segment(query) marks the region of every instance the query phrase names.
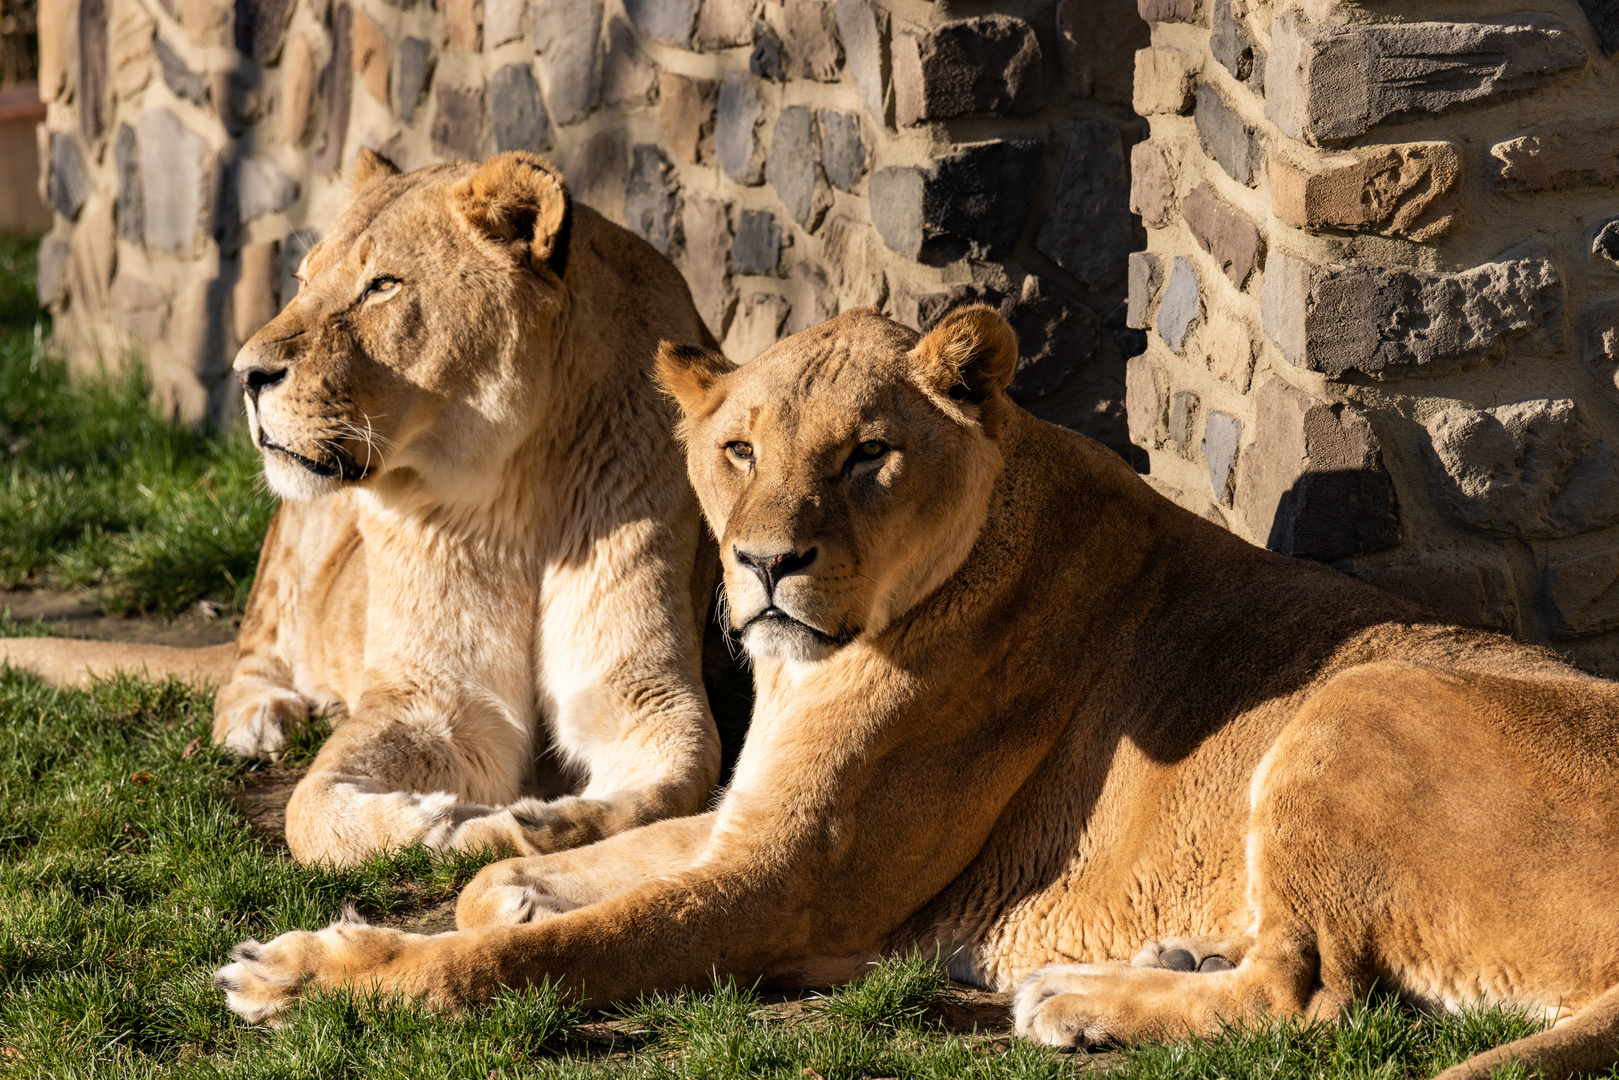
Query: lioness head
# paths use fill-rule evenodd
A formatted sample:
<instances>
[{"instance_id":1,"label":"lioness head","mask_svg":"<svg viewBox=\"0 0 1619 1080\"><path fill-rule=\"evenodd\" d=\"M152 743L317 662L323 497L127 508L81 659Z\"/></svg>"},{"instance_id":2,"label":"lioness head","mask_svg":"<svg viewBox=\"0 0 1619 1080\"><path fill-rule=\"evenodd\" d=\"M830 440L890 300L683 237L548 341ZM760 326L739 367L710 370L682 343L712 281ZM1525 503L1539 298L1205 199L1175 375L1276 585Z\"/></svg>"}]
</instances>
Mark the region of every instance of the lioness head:
<instances>
[{"instance_id":1,"label":"lioness head","mask_svg":"<svg viewBox=\"0 0 1619 1080\"><path fill-rule=\"evenodd\" d=\"M554 350L570 224L570 201L559 172L536 156L513 152L479 163L446 164L406 174L368 150L360 152L351 197L325 238L309 252L298 272L302 288L281 313L244 344L233 366L244 392L252 437L262 450L267 481L284 498L309 498L342 485L391 474L450 486L477 478L481 466L521 437L534 395L543 390L543 357Z\"/></svg>"},{"instance_id":2,"label":"lioness head","mask_svg":"<svg viewBox=\"0 0 1619 1080\"><path fill-rule=\"evenodd\" d=\"M1004 394L1016 368L1017 344L1011 329L991 308L976 306L956 311L923 337L869 309L859 309L787 338L739 369L713 351L664 343L658 358L658 379L685 415L679 432L687 447L689 476L720 543L731 622L752 657L798 661L822 659L862 635L875 635L945 581L964 561L984 521L991 489L1002 464L996 436L1012 402Z\"/></svg>"}]
</instances>

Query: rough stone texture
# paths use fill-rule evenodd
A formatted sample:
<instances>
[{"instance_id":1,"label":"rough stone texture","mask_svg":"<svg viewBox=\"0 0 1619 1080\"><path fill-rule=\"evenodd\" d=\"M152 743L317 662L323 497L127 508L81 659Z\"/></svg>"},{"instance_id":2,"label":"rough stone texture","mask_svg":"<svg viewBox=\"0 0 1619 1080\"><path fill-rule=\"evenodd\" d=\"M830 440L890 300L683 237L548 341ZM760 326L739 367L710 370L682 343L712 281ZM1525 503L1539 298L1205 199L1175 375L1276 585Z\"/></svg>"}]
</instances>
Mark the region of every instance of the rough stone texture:
<instances>
[{"instance_id":1,"label":"rough stone texture","mask_svg":"<svg viewBox=\"0 0 1619 1080\"><path fill-rule=\"evenodd\" d=\"M523 17L528 5L526 0L483 0L483 40L486 49L493 49L508 42L516 40L523 35ZM545 8L548 4L539 4L539 8Z\"/></svg>"},{"instance_id":2,"label":"rough stone texture","mask_svg":"<svg viewBox=\"0 0 1619 1080\"><path fill-rule=\"evenodd\" d=\"M1454 370L1483 360L1514 337L1541 324L1562 306L1563 287L1549 260L1523 259L1489 263L1452 274L1354 264L1334 271L1276 251L1268 259L1262 301L1263 327L1291 364L1334 377L1353 370L1379 378Z\"/></svg>"},{"instance_id":3,"label":"rough stone texture","mask_svg":"<svg viewBox=\"0 0 1619 1080\"><path fill-rule=\"evenodd\" d=\"M616 16L608 22L608 45L603 64L602 87L602 98L608 105L620 108L631 109L648 104L656 93L659 73L657 67L641 50L628 23Z\"/></svg>"},{"instance_id":4,"label":"rough stone texture","mask_svg":"<svg viewBox=\"0 0 1619 1080\"><path fill-rule=\"evenodd\" d=\"M164 82L172 93L184 100L200 106L206 103L206 87L203 77L189 68L184 61L167 42L159 38L153 44Z\"/></svg>"},{"instance_id":5,"label":"rough stone texture","mask_svg":"<svg viewBox=\"0 0 1619 1080\"><path fill-rule=\"evenodd\" d=\"M885 96L889 72L885 41L888 25L887 11L876 7L867 0L836 0L835 15L840 37L846 52L847 67L855 81L862 105L874 122L881 126L886 119Z\"/></svg>"},{"instance_id":6,"label":"rough stone texture","mask_svg":"<svg viewBox=\"0 0 1619 1080\"><path fill-rule=\"evenodd\" d=\"M1205 363L1209 370L1234 388L1237 392L1246 394L1250 386L1255 361L1253 340L1249 330L1225 310L1218 310L1210 317L1204 339Z\"/></svg>"},{"instance_id":7,"label":"rough stone texture","mask_svg":"<svg viewBox=\"0 0 1619 1080\"><path fill-rule=\"evenodd\" d=\"M821 136L821 160L826 178L836 187L845 191L851 191L866 169L868 158L866 147L861 134L858 115L823 109L818 114Z\"/></svg>"},{"instance_id":8,"label":"rough stone texture","mask_svg":"<svg viewBox=\"0 0 1619 1080\"><path fill-rule=\"evenodd\" d=\"M893 73L896 123L903 127L926 121L978 113L1021 115L1036 110L1046 99L1045 60L1033 28L1023 20L1007 16L986 16L943 24L926 33L907 32L896 36L893 45Z\"/></svg>"},{"instance_id":9,"label":"rough stone texture","mask_svg":"<svg viewBox=\"0 0 1619 1080\"><path fill-rule=\"evenodd\" d=\"M724 354L735 362L744 363L752 359L777 341L789 312L789 303L784 297L769 293L755 292L742 299L722 347Z\"/></svg>"},{"instance_id":10,"label":"rough stone texture","mask_svg":"<svg viewBox=\"0 0 1619 1080\"><path fill-rule=\"evenodd\" d=\"M41 241L37 259L36 290L41 306L51 306L59 304L67 298L67 268L71 253L71 231L57 227Z\"/></svg>"},{"instance_id":11,"label":"rough stone texture","mask_svg":"<svg viewBox=\"0 0 1619 1080\"><path fill-rule=\"evenodd\" d=\"M601 65L599 56L603 6L601 0L546 0L534 7L534 41L536 51L542 54L548 102L553 117L559 125L567 126L583 120L601 100Z\"/></svg>"},{"instance_id":12,"label":"rough stone texture","mask_svg":"<svg viewBox=\"0 0 1619 1080\"><path fill-rule=\"evenodd\" d=\"M1193 391L1180 391L1172 394L1169 401L1167 420L1168 441L1180 456L1191 459L1199 419L1203 411L1201 398Z\"/></svg>"},{"instance_id":13,"label":"rough stone texture","mask_svg":"<svg viewBox=\"0 0 1619 1080\"><path fill-rule=\"evenodd\" d=\"M625 12L641 31L654 39L684 48L691 42L698 9L698 0L624 0Z\"/></svg>"},{"instance_id":14,"label":"rough stone texture","mask_svg":"<svg viewBox=\"0 0 1619 1080\"><path fill-rule=\"evenodd\" d=\"M793 76L823 81L835 80L842 58L842 48L837 32L833 5L827 0L785 0L783 11L787 48L792 61L791 72Z\"/></svg>"},{"instance_id":15,"label":"rough stone texture","mask_svg":"<svg viewBox=\"0 0 1619 1080\"><path fill-rule=\"evenodd\" d=\"M885 257L877 240L866 227L845 216L835 215L827 223L822 235L822 263L830 268L832 281L838 296L840 311L855 307L881 305L888 293L884 268Z\"/></svg>"},{"instance_id":16,"label":"rough stone texture","mask_svg":"<svg viewBox=\"0 0 1619 1080\"><path fill-rule=\"evenodd\" d=\"M925 237L923 207L928 177L923 169L912 167L891 167L874 172L867 187L872 224L888 247L910 259L918 259Z\"/></svg>"},{"instance_id":17,"label":"rough stone texture","mask_svg":"<svg viewBox=\"0 0 1619 1080\"><path fill-rule=\"evenodd\" d=\"M1342 154L1272 158L1269 166L1272 210L1281 221L1296 228L1366 231L1407 237L1420 242L1434 240L1453 225L1458 207L1463 169L1459 147L1449 142L1422 142L1358 148Z\"/></svg>"},{"instance_id":18,"label":"rough stone texture","mask_svg":"<svg viewBox=\"0 0 1619 1080\"><path fill-rule=\"evenodd\" d=\"M229 309L229 288L222 278L198 280L176 291L166 335L166 348L154 351L150 358L152 379L160 407L194 423L205 414L208 403L207 383L217 382L223 371L209 367L209 357L225 355L227 336L226 315Z\"/></svg>"},{"instance_id":19,"label":"rough stone texture","mask_svg":"<svg viewBox=\"0 0 1619 1080\"><path fill-rule=\"evenodd\" d=\"M1605 50L1611 55L1619 53L1619 6L1615 6L1610 0L1579 0L1582 9Z\"/></svg>"},{"instance_id":20,"label":"rough stone texture","mask_svg":"<svg viewBox=\"0 0 1619 1080\"><path fill-rule=\"evenodd\" d=\"M1086 307L1065 297L1035 275L1026 276L1017 292L995 304L1014 329L1019 342L1019 361L1008 395L1041 416L1099 438L1096 413L1098 403L1094 398L1079 404L1072 401L1070 380L1093 364L1103 334L1101 320Z\"/></svg>"},{"instance_id":21,"label":"rough stone texture","mask_svg":"<svg viewBox=\"0 0 1619 1080\"><path fill-rule=\"evenodd\" d=\"M238 207L242 222L251 221L266 214L278 212L292 206L298 199L300 192L298 183L285 173L271 157L260 156L245 158L235 165Z\"/></svg>"},{"instance_id":22,"label":"rough stone texture","mask_svg":"<svg viewBox=\"0 0 1619 1080\"><path fill-rule=\"evenodd\" d=\"M1235 508L1253 535L1263 538L1267 547L1285 554L1328 561L1392 547L1399 542L1399 519L1393 485L1381 459L1381 446L1365 417L1351 406L1316 401L1275 377L1261 385L1256 395L1253 439L1241 454Z\"/></svg>"},{"instance_id":23,"label":"rough stone texture","mask_svg":"<svg viewBox=\"0 0 1619 1080\"><path fill-rule=\"evenodd\" d=\"M1457 407L1441 410L1427 420L1429 460L1443 507L1460 522L1489 533L1530 538L1552 538L1578 534L1619 522L1619 486L1614 483L1619 457L1588 426L1573 399L1550 397L1480 410Z\"/></svg>"},{"instance_id":24,"label":"rough stone texture","mask_svg":"<svg viewBox=\"0 0 1619 1080\"><path fill-rule=\"evenodd\" d=\"M443 42L448 49L475 54L481 50L481 26L477 15L476 0L443 0L444 19L443 24Z\"/></svg>"},{"instance_id":25,"label":"rough stone texture","mask_svg":"<svg viewBox=\"0 0 1619 1080\"><path fill-rule=\"evenodd\" d=\"M777 274L782 249L783 233L768 211L742 211L738 219L732 257L732 269L736 274L771 275Z\"/></svg>"},{"instance_id":26,"label":"rough stone texture","mask_svg":"<svg viewBox=\"0 0 1619 1080\"><path fill-rule=\"evenodd\" d=\"M1184 114L1193 108L1197 83L1197 73L1192 61L1178 50L1167 47L1150 47L1137 51L1134 60L1134 77L1132 102L1134 111L1143 116L1158 114ZM1078 0L1064 0L1071 4Z\"/></svg>"},{"instance_id":27,"label":"rough stone texture","mask_svg":"<svg viewBox=\"0 0 1619 1080\"><path fill-rule=\"evenodd\" d=\"M352 69L373 99L385 105L389 102L388 88L389 66L387 43L381 27L362 12L355 12L353 27L353 41L351 59Z\"/></svg>"},{"instance_id":28,"label":"rough stone texture","mask_svg":"<svg viewBox=\"0 0 1619 1080\"><path fill-rule=\"evenodd\" d=\"M1420 555L1392 565L1360 570L1358 576L1381 588L1424 605L1454 624L1508 633L1518 632L1520 606L1509 565L1495 552L1469 551L1462 553L1445 552Z\"/></svg>"},{"instance_id":29,"label":"rough stone texture","mask_svg":"<svg viewBox=\"0 0 1619 1080\"><path fill-rule=\"evenodd\" d=\"M1277 15L1271 31L1272 52L1267 71L1267 115L1287 136L1318 143L1355 137L1386 121L1399 121L1546 85L1551 79L1587 64L1587 51L1572 28L1551 16L1533 12L1480 21L1326 26L1309 23L1297 10Z\"/></svg>"},{"instance_id":30,"label":"rough stone texture","mask_svg":"<svg viewBox=\"0 0 1619 1080\"><path fill-rule=\"evenodd\" d=\"M1200 451L1206 463L1211 487L1217 503L1229 507L1232 503L1232 484L1243 428L1241 419L1222 411L1214 410L1209 413L1200 445Z\"/></svg>"},{"instance_id":31,"label":"rough stone texture","mask_svg":"<svg viewBox=\"0 0 1619 1080\"><path fill-rule=\"evenodd\" d=\"M694 165L702 159L702 148L705 140L712 142L715 126L715 106L719 87L713 81L696 79L666 71L659 73L659 96L658 119L665 143L678 160Z\"/></svg>"},{"instance_id":32,"label":"rough stone texture","mask_svg":"<svg viewBox=\"0 0 1619 1080\"><path fill-rule=\"evenodd\" d=\"M1547 574L1547 590L1555 616L1555 636L1563 640L1619 629L1619 547L1609 549L1551 565Z\"/></svg>"},{"instance_id":33,"label":"rough stone texture","mask_svg":"<svg viewBox=\"0 0 1619 1080\"><path fill-rule=\"evenodd\" d=\"M629 148L624 131L616 127L606 127L570 153L563 164L570 188L576 198L615 221L624 221L624 206L628 170Z\"/></svg>"},{"instance_id":34,"label":"rough stone texture","mask_svg":"<svg viewBox=\"0 0 1619 1080\"><path fill-rule=\"evenodd\" d=\"M152 58L156 23L134 0L115 0L109 48L109 61L113 94L119 99L133 98L149 83L152 73Z\"/></svg>"},{"instance_id":35,"label":"rough stone texture","mask_svg":"<svg viewBox=\"0 0 1619 1080\"><path fill-rule=\"evenodd\" d=\"M756 76L783 83L787 77L783 45L775 31L766 23L760 21L754 23L754 38L749 60L749 71Z\"/></svg>"},{"instance_id":36,"label":"rough stone texture","mask_svg":"<svg viewBox=\"0 0 1619 1080\"><path fill-rule=\"evenodd\" d=\"M320 93L325 109L323 142L312 159L312 170L318 174L332 173L340 169L350 110L350 96L352 79L351 62L353 31L353 10L349 4L344 4L337 8L332 30L332 52L320 80Z\"/></svg>"},{"instance_id":37,"label":"rough stone texture","mask_svg":"<svg viewBox=\"0 0 1619 1080\"><path fill-rule=\"evenodd\" d=\"M1583 350L1583 362L1603 387L1611 393L1611 400L1619 401L1619 296L1598 299L1588 307L1585 318Z\"/></svg>"},{"instance_id":38,"label":"rough stone texture","mask_svg":"<svg viewBox=\"0 0 1619 1080\"><path fill-rule=\"evenodd\" d=\"M1264 155L1260 134L1253 126L1246 124L1212 84L1205 82L1197 90L1194 119L1203 149L1235 180L1251 187L1258 184L1263 165Z\"/></svg>"},{"instance_id":39,"label":"rough stone texture","mask_svg":"<svg viewBox=\"0 0 1619 1080\"><path fill-rule=\"evenodd\" d=\"M1129 258L1126 326L1136 329L1147 329L1150 325L1150 310L1164 276L1163 257L1145 252L1133 252Z\"/></svg>"},{"instance_id":40,"label":"rough stone texture","mask_svg":"<svg viewBox=\"0 0 1619 1080\"><path fill-rule=\"evenodd\" d=\"M678 180L673 166L655 145L639 144L633 148L631 164L625 185L625 221L627 226L654 246L660 253L668 254L675 243L679 196Z\"/></svg>"},{"instance_id":41,"label":"rough stone texture","mask_svg":"<svg viewBox=\"0 0 1619 1080\"><path fill-rule=\"evenodd\" d=\"M316 87L315 56L314 46L307 34L299 34L287 49L282 78L282 139L292 146L300 146L309 134L313 95Z\"/></svg>"},{"instance_id":42,"label":"rough stone texture","mask_svg":"<svg viewBox=\"0 0 1619 1080\"><path fill-rule=\"evenodd\" d=\"M1177 256L1173 261L1167 284L1160 302L1156 326L1159 334L1172 350L1179 354L1183 349L1187 335L1194 322L1202 318L1203 310L1198 273L1190 260Z\"/></svg>"},{"instance_id":43,"label":"rough stone texture","mask_svg":"<svg viewBox=\"0 0 1619 1080\"><path fill-rule=\"evenodd\" d=\"M243 246L240 253L240 273L232 292L235 339L244 343L261 327L274 318L279 309L276 296L279 276L279 241L267 241Z\"/></svg>"},{"instance_id":44,"label":"rough stone texture","mask_svg":"<svg viewBox=\"0 0 1619 1080\"><path fill-rule=\"evenodd\" d=\"M133 128L127 124L121 124L114 145L114 156L118 179L118 191L115 214L119 238L134 244L142 243L144 235L144 205L139 166L139 149L137 136Z\"/></svg>"},{"instance_id":45,"label":"rough stone texture","mask_svg":"<svg viewBox=\"0 0 1619 1080\"><path fill-rule=\"evenodd\" d=\"M294 0L235 0L234 34L236 50L248 56L261 68L274 63L280 54Z\"/></svg>"},{"instance_id":46,"label":"rough stone texture","mask_svg":"<svg viewBox=\"0 0 1619 1080\"><path fill-rule=\"evenodd\" d=\"M1263 51L1258 49L1247 29L1233 11L1233 0L1213 0L1210 52L1239 82L1252 80L1256 84L1263 84ZM1261 76L1254 80L1256 72Z\"/></svg>"},{"instance_id":47,"label":"rough stone texture","mask_svg":"<svg viewBox=\"0 0 1619 1080\"><path fill-rule=\"evenodd\" d=\"M281 243L278 289L277 294L279 304L282 308L297 295L300 287L296 274L304 258L318 241L318 234L310 229L299 229L289 234Z\"/></svg>"},{"instance_id":48,"label":"rough stone texture","mask_svg":"<svg viewBox=\"0 0 1619 1080\"><path fill-rule=\"evenodd\" d=\"M68 276L69 290L76 306L96 315L105 315L110 311L109 286L112 280L117 261L113 201L98 197L88 203L71 237Z\"/></svg>"},{"instance_id":49,"label":"rough stone texture","mask_svg":"<svg viewBox=\"0 0 1619 1080\"><path fill-rule=\"evenodd\" d=\"M1135 69L1132 51L1146 47L1150 41L1150 28L1129 6L1122 4L1098 4L1091 0L1060 0L1055 11L1058 50L1064 86L1070 93L1106 102L1126 105L1131 102Z\"/></svg>"},{"instance_id":50,"label":"rough stone texture","mask_svg":"<svg viewBox=\"0 0 1619 1080\"><path fill-rule=\"evenodd\" d=\"M190 256L194 250L204 208L204 185L208 177L208 146L202 137L189 131L174 114L165 109L153 109L140 114L136 126L141 184L144 195L144 242L150 250Z\"/></svg>"},{"instance_id":51,"label":"rough stone texture","mask_svg":"<svg viewBox=\"0 0 1619 1080\"><path fill-rule=\"evenodd\" d=\"M1170 22L1193 23L1198 22L1201 16L1199 0L1138 0L1138 10L1141 18L1149 22Z\"/></svg>"},{"instance_id":52,"label":"rough stone texture","mask_svg":"<svg viewBox=\"0 0 1619 1080\"><path fill-rule=\"evenodd\" d=\"M797 262L788 274L787 299L790 305L790 312L782 331L784 335L790 335L818 324L837 315L837 299L825 270L818 265L807 262Z\"/></svg>"},{"instance_id":53,"label":"rough stone texture","mask_svg":"<svg viewBox=\"0 0 1619 1080\"><path fill-rule=\"evenodd\" d=\"M169 302L167 295L155 285L137 277L126 269L120 269L109 291L115 329L143 343L158 343L166 336Z\"/></svg>"},{"instance_id":54,"label":"rough stone texture","mask_svg":"<svg viewBox=\"0 0 1619 1080\"><path fill-rule=\"evenodd\" d=\"M726 77L719 89L716 116L716 153L721 167L733 180L746 185L757 185L763 181L763 154L758 129L764 120L766 110L764 98L758 83L750 74L734 73Z\"/></svg>"},{"instance_id":55,"label":"rough stone texture","mask_svg":"<svg viewBox=\"0 0 1619 1080\"><path fill-rule=\"evenodd\" d=\"M528 64L513 64L499 69L489 78L488 93L490 125L497 151L518 150L540 151L550 142L550 127L541 99L539 86Z\"/></svg>"},{"instance_id":56,"label":"rough stone texture","mask_svg":"<svg viewBox=\"0 0 1619 1080\"><path fill-rule=\"evenodd\" d=\"M1223 204L1215 196L1212 188L1206 181L1188 194L1182 204L1182 214L1196 241L1203 250L1211 255L1234 286L1241 289L1257 265L1262 240L1257 226L1237 211Z\"/></svg>"},{"instance_id":57,"label":"rough stone texture","mask_svg":"<svg viewBox=\"0 0 1619 1080\"><path fill-rule=\"evenodd\" d=\"M87 143L93 146L99 141L106 128L108 113L108 72L109 50L106 0L80 0L77 29L79 42L77 82L75 97L78 108L81 132ZM54 0L55 3L66 4L69 0Z\"/></svg>"},{"instance_id":58,"label":"rough stone texture","mask_svg":"<svg viewBox=\"0 0 1619 1080\"><path fill-rule=\"evenodd\" d=\"M396 85L399 117L407 124L413 123L416 111L423 101L429 86L436 63L429 43L421 38L407 37L401 42L399 76Z\"/></svg>"},{"instance_id":59,"label":"rough stone texture","mask_svg":"<svg viewBox=\"0 0 1619 1080\"><path fill-rule=\"evenodd\" d=\"M1592 254L1606 259L1619 267L1619 219L1615 219L1603 225L1594 236L1592 244Z\"/></svg>"},{"instance_id":60,"label":"rough stone texture","mask_svg":"<svg viewBox=\"0 0 1619 1080\"><path fill-rule=\"evenodd\" d=\"M775 124L765 171L767 180L774 188L789 216L807 231L816 229L833 199L820 165L820 149L816 135L813 111L805 106L791 106L780 113Z\"/></svg>"},{"instance_id":61,"label":"rough stone texture","mask_svg":"<svg viewBox=\"0 0 1619 1080\"><path fill-rule=\"evenodd\" d=\"M483 156L484 134L483 102L485 97L481 88L441 85L437 87L435 95L436 107L431 127L431 139L435 152L448 159L475 159Z\"/></svg>"},{"instance_id":62,"label":"rough stone texture","mask_svg":"<svg viewBox=\"0 0 1619 1080\"><path fill-rule=\"evenodd\" d=\"M1585 186L1610 185L1619 180L1619 119L1611 115L1602 117L1561 118L1537 124L1522 136L1494 145L1491 150L1500 184L1511 191L1542 191Z\"/></svg>"},{"instance_id":63,"label":"rough stone texture","mask_svg":"<svg viewBox=\"0 0 1619 1080\"><path fill-rule=\"evenodd\" d=\"M725 203L698 191L685 196L682 214L687 278L697 310L717 340L723 338L735 303L735 296L729 285L730 257L733 243Z\"/></svg>"},{"instance_id":64,"label":"rough stone texture","mask_svg":"<svg viewBox=\"0 0 1619 1080\"><path fill-rule=\"evenodd\" d=\"M49 103L57 100L68 87L68 76L72 63L72 28L74 9L70 3L45 3L37 6L37 42L38 48L37 85L41 101Z\"/></svg>"},{"instance_id":65,"label":"rough stone texture","mask_svg":"<svg viewBox=\"0 0 1619 1080\"><path fill-rule=\"evenodd\" d=\"M1175 188L1174 171L1161 145L1150 139L1136 144L1131 150L1129 211L1138 215L1148 227L1159 228L1170 223L1175 206Z\"/></svg>"},{"instance_id":66,"label":"rough stone texture","mask_svg":"<svg viewBox=\"0 0 1619 1080\"><path fill-rule=\"evenodd\" d=\"M748 44L758 0L702 0L696 31L697 42L703 49L716 49Z\"/></svg>"},{"instance_id":67,"label":"rough stone texture","mask_svg":"<svg viewBox=\"0 0 1619 1080\"><path fill-rule=\"evenodd\" d=\"M50 168L47 188L48 200L56 211L68 218L76 218L90 193L92 182L77 140L70 135L52 134L50 138Z\"/></svg>"},{"instance_id":68,"label":"rough stone texture","mask_svg":"<svg viewBox=\"0 0 1619 1080\"><path fill-rule=\"evenodd\" d=\"M224 28L231 14L227 6L208 0L178 0L178 16L191 44L199 46L224 45L226 37Z\"/></svg>"},{"instance_id":69,"label":"rough stone texture","mask_svg":"<svg viewBox=\"0 0 1619 1080\"><path fill-rule=\"evenodd\" d=\"M1089 286L1104 288L1113 284L1124 273L1134 237L1128 216L1131 184L1124 157L1122 138L1118 127L1104 121L1088 120L1071 124L1068 152L1045 218L1034 240L1037 249Z\"/></svg>"},{"instance_id":70,"label":"rough stone texture","mask_svg":"<svg viewBox=\"0 0 1619 1080\"><path fill-rule=\"evenodd\" d=\"M867 187L873 225L889 247L911 259L926 257L949 261L964 256L992 259L1004 258L1019 235L1038 182L1044 140L1005 140L965 146L955 153L936 158L930 170L902 167L877 170Z\"/></svg>"},{"instance_id":71,"label":"rough stone texture","mask_svg":"<svg viewBox=\"0 0 1619 1080\"><path fill-rule=\"evenodd\" d=\"M1161 448L1168 440L1169 377L1163 367L1145 355L1138 355L1127 362L1125 407L1131 439L1137 445L1149 450Z\"/></svg>"}]
</instances>

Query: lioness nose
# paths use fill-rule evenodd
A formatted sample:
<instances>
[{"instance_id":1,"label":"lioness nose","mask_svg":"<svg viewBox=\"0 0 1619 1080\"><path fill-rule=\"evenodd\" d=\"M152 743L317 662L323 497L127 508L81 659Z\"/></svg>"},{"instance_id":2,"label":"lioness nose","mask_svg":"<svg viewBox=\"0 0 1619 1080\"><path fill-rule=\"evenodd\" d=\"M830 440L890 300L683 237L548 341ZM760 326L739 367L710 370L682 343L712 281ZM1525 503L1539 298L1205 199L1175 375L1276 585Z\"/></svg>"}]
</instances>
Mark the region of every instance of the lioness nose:
<instances>
[{"instance_id":1,"label":"lioness nose","mask_svg":"<svg viewBox=\"0 0 1619 1080\"><path fill-rule=\"evenodd\" d=\"M773 595L775 584L788 575L811 565L817 556L819 550L813 547L801 554L790 552L771 554L744 551L740 548L733 546L733 553L736 559L758 576L765 587L768 595Z\"/></svg>"},{"instance_id":2,"label":"lioness nose","mask_svg":"<svg viewBox=\"0 0 1619 1080\"><path fill-rule=\"evenodd\" d=\"M256 399L261 390L275 385L285 378L287 368L275 369L254 366L242 369L237 372L237 377L246 392Z\"/></svg>"}]
</instances>

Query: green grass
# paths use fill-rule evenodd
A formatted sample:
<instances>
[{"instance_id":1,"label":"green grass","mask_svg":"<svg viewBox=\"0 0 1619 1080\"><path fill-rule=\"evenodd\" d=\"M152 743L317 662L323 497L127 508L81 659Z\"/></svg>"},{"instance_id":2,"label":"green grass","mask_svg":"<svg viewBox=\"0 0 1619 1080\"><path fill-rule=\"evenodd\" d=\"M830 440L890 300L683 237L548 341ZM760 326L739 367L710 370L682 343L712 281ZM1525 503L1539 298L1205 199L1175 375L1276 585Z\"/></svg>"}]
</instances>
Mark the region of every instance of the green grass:
<instances>
[{"instance_id":1,"label":"green grass","mask_svg":"<svg viewBox=\"0 0 1619 1080\"><path fill-rule=\"evenodd\" d=\"M64 362L42 343L46 335L34 299L34 246L0 237L0 589L27 583L94 589L106 611L176 613L201 598L240 608L246 599L274 501L261 487L257 455L240 426L223 431L200 430L163 416L151 403L140 364L123 364L118 371L69 381Z\"/></svg>"}]
</instances>

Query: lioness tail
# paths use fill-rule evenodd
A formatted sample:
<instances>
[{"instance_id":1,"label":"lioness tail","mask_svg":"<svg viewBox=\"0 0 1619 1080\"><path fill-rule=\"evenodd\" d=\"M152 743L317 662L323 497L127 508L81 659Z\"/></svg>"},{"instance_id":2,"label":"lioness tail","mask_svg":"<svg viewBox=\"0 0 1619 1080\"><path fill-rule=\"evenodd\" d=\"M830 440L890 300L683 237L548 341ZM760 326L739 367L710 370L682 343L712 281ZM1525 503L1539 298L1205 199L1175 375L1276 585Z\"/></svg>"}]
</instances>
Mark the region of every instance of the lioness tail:
<instances>
[{"instance_id":1,"label":"lioness tail","mask_svg":"<svg viewBox=\"0 0 1619 1080\"><path fill-rule=\"evenodd\" d=\"M83 686L95 677L105 677L121 671L157 679L170 675L198 684L209 682L220 686L230 673L238 652L235 643L206 647L181 647L55 638L0 638L0 663L30 671L54 685Z\"/></svg>"}]
</instances>

